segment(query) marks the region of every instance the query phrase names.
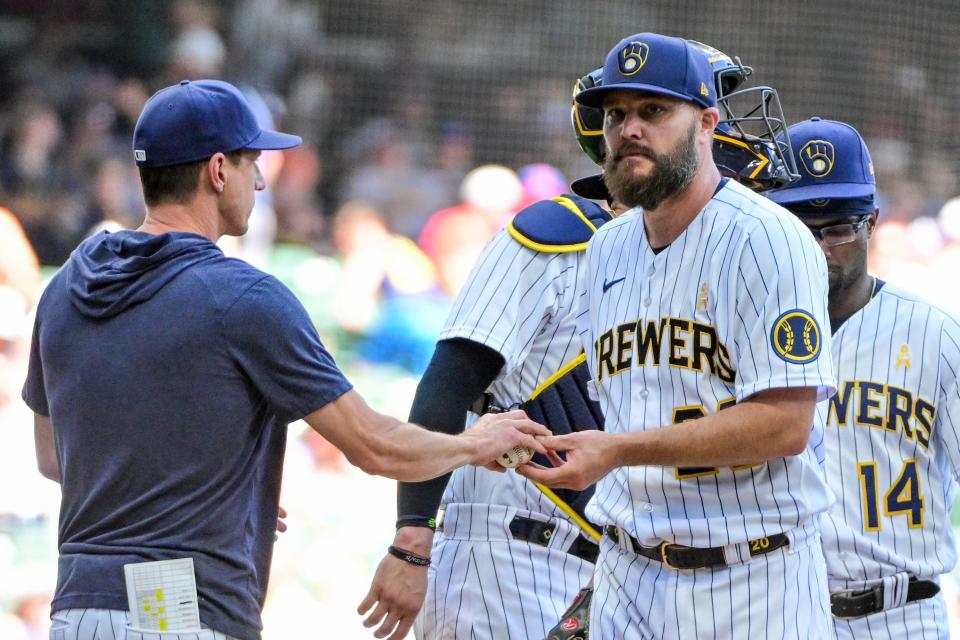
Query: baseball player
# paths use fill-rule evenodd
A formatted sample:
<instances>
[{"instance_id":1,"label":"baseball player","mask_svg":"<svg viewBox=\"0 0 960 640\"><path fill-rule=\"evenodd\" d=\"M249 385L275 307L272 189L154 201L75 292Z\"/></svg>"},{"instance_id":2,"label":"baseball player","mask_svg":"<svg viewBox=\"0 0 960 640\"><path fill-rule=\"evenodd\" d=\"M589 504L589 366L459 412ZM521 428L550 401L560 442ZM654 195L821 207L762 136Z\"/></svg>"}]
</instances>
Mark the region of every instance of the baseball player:
<instances>
[{"instance_id":1,"label":"baseball player","mask_svg":"<svg viewBox=\"0 0 960 640\"><path fill-rule=\"evenodd\" d=\"M719 117L710 63L685 40L644 32L622 40L606 56L602 85L579 93L576 101L604 110L605 182L614 198L634 208L598 230L589 244L578 322L592 378L591 385L603 407L605 430L542 438L552 454L553 469L533 462L518 468L518 473L549 486L580 488L598 482L586 516L605 527L596 569L591 621L591 638L654 638L827 637L831 632L825 570L817 522L832 497L820 473L817 453L808 445L823 438L812 430L815 404L834 390L826 320L826 269L824 257L801 224L783 209L730 179L722 178L709 150Z\"/></svg>"},{"instance_id":2,"label":"baseball player","mask_svg":"<svg viewBox=\"0 0 960 640\"><path fill-rule=\"evenodd\" d=\"M958 319L911 294L870 275L867 270L868 244L878 217L873 168L867 147L855 129L847 124L815 118L789 127L802 177L793 187L771 193L771 198L791 210L813 232L826 257L829 275L829 315L833 334L832 353L838 380L838 393L817 407L818 422L825 424L826 477L839 496L822 524L835 630L838 638L945 638L949 636L945 603L939 592L939 575L953 569L957 554L949 516L960 468L960 432L954 418L960 406L960 326Z\"/></svg>"},{"instance_id":3,"label":"baseball player","mask_svg":"<svg viewBox=\"0 0 960 640\"><path fill-rule=\"evenodd\" d=\"M414 629L417 638L543 638L581 587L589 581L598 549L581 514L593 490L560 492L552 497L515 472L495 473L485 469L478 473L457 473L430 483L400 484L398 499L399 520L394 545L431 557L429 569L385 557L358 612L372 611L364 624L378 627L377 637L403 638L420 610ZM429 366L418 387L411 414L455 434L478 415L519 405L557 434L600 427L602 419L598 405L587 397L586 384L590 377L575 329L576 294L587 242L596 229L611 219L611 215L593 202L571 195L538 202L522 211L490 241L455 302ZM441 502L445 505L442 526L433 520Z\"/></svg>"},{"instance_id":4,"label":"baseball player","mask_svg":"<svg viewBox=\"0 0 960 640\"><path fill-rule=\"evenodd\" d=\"M727 176L758 192L786 186L798 178L778 92L769 86L742 87L752 73L752 68L708 45L692 40L687 41L706 55L713 71L718 107L721 117L713 136L712 155L721 175ZM576 136L581 149L599 165L603 164L606 152L603 136L603 110L579 104L574 100L572 119ZM547 640L574 640L588 637L592 587L587 587L579 592L556 626L550 630ZM579 195L598 200L611 200L601 174L576 180L570 187ZM585 89L601 85L603 68L599 68L578 80L573 96Z\"/></svg>"}]
</instances>

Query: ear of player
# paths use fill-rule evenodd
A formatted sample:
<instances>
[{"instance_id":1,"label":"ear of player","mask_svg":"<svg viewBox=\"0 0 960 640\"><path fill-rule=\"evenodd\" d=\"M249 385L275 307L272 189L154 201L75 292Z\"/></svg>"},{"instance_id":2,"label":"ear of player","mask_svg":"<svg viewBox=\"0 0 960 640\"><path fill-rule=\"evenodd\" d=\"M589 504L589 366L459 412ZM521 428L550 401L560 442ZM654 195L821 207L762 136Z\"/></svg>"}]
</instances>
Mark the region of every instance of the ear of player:
<instances>
[{"instance_id":1,"label":"ear of player","mask_svg":"<svg viewBox=\"0 0 960 640\"><path fill-rule=\"evenodd\" d=\"M754 71L751 67L743 65L738 57L733 58L706 44L691 40L687 41L705 55L713 70L720 121L714 133L713 156L718 167L724 175L736 179L757 192L783 188L799 179L782 108L777 90L768 86L742 87ZM577 80L574 87L571 120L578 144L585 154L601 166L607 152L603 137L603 109L582 105L574 99L580 92L602 85L603 68L598 68ZM570 185L575 194L598 201L610 198L600 174L579 179Z\"/></svg>"}]
</instances>

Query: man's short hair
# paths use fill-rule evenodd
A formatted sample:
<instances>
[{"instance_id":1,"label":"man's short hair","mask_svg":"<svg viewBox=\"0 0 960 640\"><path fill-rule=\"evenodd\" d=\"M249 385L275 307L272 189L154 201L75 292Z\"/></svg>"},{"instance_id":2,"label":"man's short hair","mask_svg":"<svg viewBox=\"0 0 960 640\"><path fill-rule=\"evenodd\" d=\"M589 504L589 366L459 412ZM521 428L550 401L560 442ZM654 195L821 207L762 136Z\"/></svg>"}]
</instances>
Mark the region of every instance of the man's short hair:
<instances>
[{"instance_id":1,"label":"man's short hair","mask_svg":"<svg viewBox=\"0 0 960 640\"><path fill-rule=\"evenodd\" d=\"M196 191L201 171L210 159L209 158L197 161L161 167L138 166L146 206L155 206L165 203L175 203L182 204L188 201ZM240 149L225 153L226 157L235 165L239 164L245 150Z\"/></svg>"}]
</instances>

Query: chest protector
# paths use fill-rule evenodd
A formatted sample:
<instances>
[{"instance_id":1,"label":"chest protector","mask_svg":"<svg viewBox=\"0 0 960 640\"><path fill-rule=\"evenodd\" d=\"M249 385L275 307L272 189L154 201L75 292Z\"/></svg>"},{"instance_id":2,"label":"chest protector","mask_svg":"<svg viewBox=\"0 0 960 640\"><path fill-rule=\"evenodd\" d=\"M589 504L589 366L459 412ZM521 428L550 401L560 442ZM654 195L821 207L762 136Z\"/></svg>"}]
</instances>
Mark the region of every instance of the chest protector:
<instances>
[{"instance_id":1,"label":"chest protector","mask_svg":"<svg viewBox=\"0 0 960 640\"><path fill-rule=\"evenodd\" d=\"M598 228L612 219L611 214L592 201L571 195L566 195L536 203L519 212L508 225L508 232L519 243L535 251L547 253L585 252L589 240ZM603 418L599 404L588 397L588 384L591 378L585 355L581 354L547 378L520 407L533 420L546 426L557 436L579 431L603 428ZM593 492L592 488L580 492L559 488L554 492L581 515ZM536 453L533 461L546 466L551 466L545 456Z\"/></svg>"}]
</instances>

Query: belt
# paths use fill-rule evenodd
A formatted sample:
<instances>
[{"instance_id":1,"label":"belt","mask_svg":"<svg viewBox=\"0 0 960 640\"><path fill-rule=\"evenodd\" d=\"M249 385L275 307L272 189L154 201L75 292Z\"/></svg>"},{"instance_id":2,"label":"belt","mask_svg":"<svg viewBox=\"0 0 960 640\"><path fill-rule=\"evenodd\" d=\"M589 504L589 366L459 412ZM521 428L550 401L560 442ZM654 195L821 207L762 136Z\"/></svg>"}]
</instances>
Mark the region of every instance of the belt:
<instances>
[{"instance_id":1,"label":"belt","mask_svg":"<svg viewBox=\"0 0 960 640\"><path fill-rule=\"evenodd\" d=\"M831 593L831 610L834 616L840 618L856 618L882 611L884 607L884 585L879 585L859 592L850 590ZM940 591L939 585L934 582L911 577L908 584L906 603L926 599L937 595Z\"/></svg>"},{"instance_id":2,"label":"belt","mask_svg":"<svg viewBox=\"0 0 960 640\"><path fill-rule=\"evenodd\" d=\"M729 566L724 551L724 547L701 548L691 547L664 542L657 546L649 547L641 545L639 541L617 527L608 525L604 527L604 534L619 542L621 536L625 536L632 545L635 553L660 562L669 569L678 570L692 570L692 569ZM788 537L781 533L748 542L751 556L763 555L788 545L789 541Z\"/></svg>"},{"instance_id":3,"label":"belt","mask_svg":"<svg viewBox=\"0 0 960 640\"><path fill-rule=\"evenodd\" d=\"M548 546L556 530L556 523L544 522L521 516L516 516L510 522L509 529L515 539L543 546ZM599 547L595 542L587 539L582 535L578 535L577 539L565 552L591 563L595 563L598 555Z\"/></svg>"}]
</instances>

